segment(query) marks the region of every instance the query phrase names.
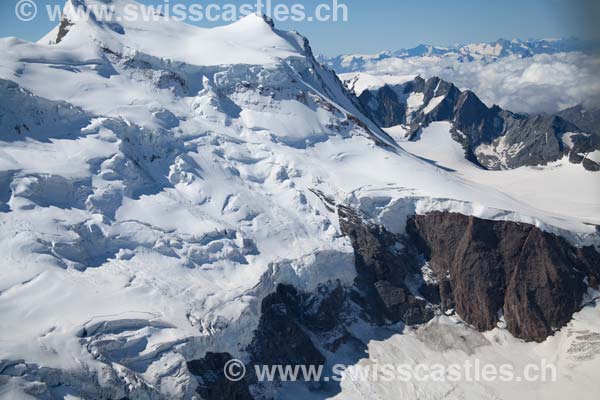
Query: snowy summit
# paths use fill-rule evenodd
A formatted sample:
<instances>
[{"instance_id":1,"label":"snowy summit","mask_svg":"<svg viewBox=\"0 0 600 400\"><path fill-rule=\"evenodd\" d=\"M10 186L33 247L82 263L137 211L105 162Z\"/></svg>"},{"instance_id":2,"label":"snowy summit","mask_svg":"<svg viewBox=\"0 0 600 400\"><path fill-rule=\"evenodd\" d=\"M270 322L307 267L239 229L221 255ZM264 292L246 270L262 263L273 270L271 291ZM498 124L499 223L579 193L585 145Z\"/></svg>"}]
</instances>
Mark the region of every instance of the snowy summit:
<instances>
[{"instance_id":1,"label":"snowy summit","mask_svg":"<svg viewBox=\"0 0 600 400\"><path fill-rule=\"evenodd\" d=\"M430 356L432 343L421 342L406 315L419 315L418 323L435 322L433 329L450 324L458 336L467 334L469 351L481 351L491 358L502 356L504 347L515 342L524 358L542 351L550 357L562 357L576 340L568 330L600 326L597 308L580 309L588 289L573 283L573 299L554 333L542 328L519 335L507 311L508 328L479 329L467 314L448 317L404 281L378 277L378 286L356 289L361 280L361 234L388 232L364 241L379 246L373 256L404 260L402 239L413 225L424 234L426 223L417 219L435 212L503 225L505 231L530 227L540 241L587 265L580 249L600 244L597 174L563 158L547 164L504 171L484 170L465 158L463 149L453 139L451 121L432 121L419 132L421 141L408 141L401 123L382 130L356 95L346 88L333 71L316 62L307 40L298 34L278 30L262 17L252 14L228 26L204 29L161 18L155 22L109 22L79 18L72 7L105 4L99 0L68 0L60 25L35 44L14 38L0 38L0 255L0 397L161 398L192 398L205 395L200 365L213 352L248 361L284 360L262 343L260 334L275 326L288 335L277 350L301 337L306 348L300 353L314 359L346 360L354 342L385 349L386 342L371 342L398 328L389 345L407 341L418 350L406 357ZM285 329L269 319L268 299L293 298L312 299L300 309L328 316L325 306L351 304L351 291L380 294L383 282L413 303L396 320L389 308L379 317L366 320L358 302L332 316L348 318L334 328L283 321ZM589 365L577 365L570 376L574 381L552 395L564 395L575 384L594 390ZM324 387L325 394L356 399L364 388L344 383L338 388ZM273 391L282 397L297 390L287 386L259 387L252 389L256 399ZM440 104L413 94L408 103L428 114ZM117 14L131 1L115 0ZM573 282L584 279L569 269ZM520 390L537 394L533 385ZM368 356L356 351L354 361ZM373 386L370 394L387 391ZM417 282L424 282L419 264Z\"/></svg>"}]
</instances>

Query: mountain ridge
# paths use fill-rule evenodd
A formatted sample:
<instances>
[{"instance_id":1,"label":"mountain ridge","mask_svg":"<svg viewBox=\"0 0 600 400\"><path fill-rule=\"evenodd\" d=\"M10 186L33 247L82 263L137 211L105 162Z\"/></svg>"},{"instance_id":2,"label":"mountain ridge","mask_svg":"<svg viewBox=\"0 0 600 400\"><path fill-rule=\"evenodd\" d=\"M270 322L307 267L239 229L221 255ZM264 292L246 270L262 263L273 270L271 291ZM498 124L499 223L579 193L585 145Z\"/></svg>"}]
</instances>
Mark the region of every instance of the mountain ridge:
<instances>
[{"instance_id":1,"label":"mountain ridge","mask_svg":"<svg viewBox=\"0 0 600 400\"><path fill-rule=\"evenodd\" d=\"M553 54L565 52L583 52L588 53L597 51L600 43L590 40L583 40L575 38L564 38L562 39L531 39L527 40L513 39L500 39L490 42L467 44L462 44L451 46L438 46L423 44L410 48L405 48L395 51L384 51L370 55L352 54L332 56L319 55L318 60L332 68L338 73L358 72L364 69L367 64L388 59L406 59L418 57L455 57L458 62L467 62L478 60L490 62L504 57L515 56L521 58L527 58L539 54Z\"/></svg>"},{"instance_id":2,"label":"mountain ridge","mask_svg":"<svg viewBox=\"0 0 600 400\"><path fill-rule=\"evenodd\" d=\"M355 365L361 363L369 346L414 339L405 362L420 363L429 349L447 345L454 357L488 351L493 362L501 362L507 349L519 348L518 362L534 361L537 353L559 360L569 375L565 390L595 391L596 341L571 334L576 329L593 329L600 321L590 299L598 285L596 270L575 271L569 260L585 266L600 244L591 172L570 163L525 170L536 178L531 184L523 170L491 171L480 180L412 154L366 115L364 107L331 70L315 61L306 38L278 30L259 16L228 27L206 30L162 19L151 25L69 22L58 42L59 26L42 44L0 38L0 214L0 252L7 257L0 267L0 396L157 399L170 398L263 398L289 396L349 398L357 389L342 382L255 382L251 374L237 384L226 380L222 367L235 357L250 366L263 363L315 363ZM504 232L530 232L532 237L507 243L507 248L526 248L518 255L527 260L523 283L506 289L510 296L486 298L486 314L462 297L471 283L506 288L484 274L475 275L455 264L446 275L447 259L454 256L439 243L471 236L476 228L505 241ZM473 394L471 382L440 388L425 381L387 386L409 397L437 391ZM480 242L484 249L461 246L460 260L471 258L479 264L497 256L492 239ZM546 281L535 299L515 299L548 270L568 279ZM548 325L534 309L547 305L561 312ZM449 136L449 122L437 121L422 129L425 138L433 128ZM579 194L561 208L553 200L569 190ZM458 313L440 303L454 293L461 307ZM406 237L414 224L427 246L416 248L416 237ZM594 364L572 361L583 346ZM537 196L521 196L513 187L526 184ZM505 304L511 308L506 328L499 317ZM538 317L525 325L513 321L523 315ZM562 192L545 183L561 178ZM498 387L485 383L484 391L493 395ZM443 113L441 101L430 111ZM432 97L442 84L431 85ZM385 354L403 355L397 348ZM89 5L101 0L78 0Z\"/></svg>"},{"instance_id":3,"label":"mountain ridge","mask_svg":"<svg viewBox=\"0 0 600 400\"><path fill-rule=\"evenodd\" d=\"M600 144L592 132L585 133L576 125L565 120L559 115L535 115L517 114L503 109L496 105L488 107L470 90L461 91L453 84L436 77L425 80L418 76L414 80L401 84L393 85L385 84L379 88L367 89L357 94L366 113L382 127L387 128L402 125L406 127L406 138L411 141L418 140L419 132L433 121L451 121L454 129L453 138L464 147L466 158L485 168L492 169L510 169L525 166L544 165L567 156L572 163L580 163L590 171L600 171L600 166L591 155L600 149ZM351 90L357 81L351 80L346 82Z\"/></svg>"}]
</instances>

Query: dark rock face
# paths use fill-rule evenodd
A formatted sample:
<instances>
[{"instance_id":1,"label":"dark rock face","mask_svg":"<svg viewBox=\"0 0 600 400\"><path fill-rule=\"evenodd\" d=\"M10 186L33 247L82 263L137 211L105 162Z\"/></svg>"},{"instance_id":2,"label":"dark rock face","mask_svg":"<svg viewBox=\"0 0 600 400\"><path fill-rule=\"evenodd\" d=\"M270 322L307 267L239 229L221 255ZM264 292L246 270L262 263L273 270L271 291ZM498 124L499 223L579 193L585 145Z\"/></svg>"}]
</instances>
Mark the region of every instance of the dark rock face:
<instances>
[{"instance_id":1,"label":"dark rock face","mask_svg":"<svg viewBox=\"0 0 600 400\"><path fill-rule=\"evenodd\" d=\"M67 18L63 16L60 23L58 33L57 32L56 44L60 43L70 30L70 29L74 24Z\"/></svg>"},{"instance_id":2,"label":"dark rock face","mask_svg":"<svg viewBox=\"0 0 600 400\"><path fill-rule=\"evenodd\" d=\"M194 360L187 363L188 370L197 377L199 385L197 391L205 400L221 400L225 399L238 400L252 400L253 398L250 393L248 384L245 378L236 382L230 380L225 377L224 370L226 363L232 359L231 355L227 353L212 353L208 352L201 360Z\"/></svg>"},{"instance_id":3,"label":"dark rock face","mask_svg":"<svg viewBox=\"0 0 600 400\"><path fill-rule=\"evenodd\" d=\"M534 165L543 165L569 155L571 163L580 164L588 153L594 150L593 137L582 132L578 127L558 116L529 115L517 114L504 110L497 106L489 108L471 91L462 92L454 106L454 112L450 118L430 118L412 129L419 129L430 122L446 120L452 122L454 130L453 138L464 146L466 158L488 169L510 169ZM488 152L477 148L481 145L486 145ZM594 166L585 164L585 168L594 170ZM569 133L570 139L564 136Z\"/></svg>"},{"instance_id":4,"label":"dark rock face","mask_svg":"<svg viewBox=\"0 0 600 400\"><path fill-rule=\"evenodd\" d=\"M514 155L508 155L512 150L505 152L497 150L495 155L489 156L482 154L475 154L481 163L493 169L499 169L503 167L511 169L527 165L543 165L559 159L570 152L563 141L563 135L569 132L575 132L584 136L577 127L556 116L527 116L500 111L497 116L502 122L503 129L501 135L504 141L504 146L508 149L514 149ZM471 146L475 147L481 143L476 142Z\"/></svg>"},{"instance_id":5,"label":"dark rock face","mask_svg":"<svg viewBox=\"0 0 600 400\"><path fill-rule=\"evenodd\" d=\"M324 357L315 346L300 322L304 314L303 300L301 295L291 286L279 284L274 293L266 297L262 302L260 322L250 347L254 363L265 365L312 365L316 366L323 365L325 361ZM322 310L318 314L325 315L336 311ZM313 325L319 325L318 319L313 316Z\"/></svg>"},{"instance_id":6,"label":"dark rock face","mask_svg":"<svg viewBox=\"0 0 600 400\"><path fill-rule=\"evenodd\" d=\"M362 220L353 209L345 207L339 207L341 231L351 239L355 254L355 263L357 272L356 285L357 290L354 294L354 301L361 305L367 318L378 324L383 324L387 321L394 323L402 321L408 324L416 324L423 323L433 318L433 312L424 300L419 299L410 291L405 282L411 275L420 274L416 254L397 249L398 245L404 242L402 238L387 231L382 227L369 224Z\"/></svg>"},{"instance_id":7,"label":"dark rock face","mask_svg":"<svg viewBox=\"0 0 600 400\"><path fill-rule=\"evenodd\" d=\"M589 108L581 105L579 105L563 110L556 114L587 132L593 133L600 140L600 108Z\"/></svg>"},{"instance_id":8,"label":"dark rock face","mask_svg":"<svg viewBox=\"0 0 600 400\"><path fill-rule=\"evenodd\" d=\"M342 343L352 339L342 325L342 315L348 299L346 290L338 283L320 287L316 292L311 294L298 292L293 286L279 284L274 292L264 298L261 305L261 317L252 341L246 350L250 357L246 370L246 376L238 382L232 382L224 376L224 367L232 357L227 353L207 353L204 358L188 362L188 370L197 377L198 385L197 392L206 400L253 399L252 394L254 389L273 384L268 382L259 382L255 372L254 366L312 366L317 370L326 364L326 359L315 343L317 342L334 352ZM318 389L323 382L307 382L310 389ZM297 379L302 380L304 376L299 375ZM275 375L276 380L280 377Z\"/></svg>"},{"instance_id":9,"label":"dark rock face","mask_svg":"<svg viewBox=\"0 0 600 400\"><path fill-rule=\"evenodd\" d=\"M360 99L363 105L367 110L374 122L376 122L379 126L388 127L406 123L406 116L407 108L405 103L401 99L397 93L387 86L385 86L375 93L374 94L369 91L364 92Z\"/></svg>"},{"instance_id":10,"label":"dark rock face","mask_svg":"<svg viewBox=\"0 0 600 400\"><path fill-rule=\"evenodd\" d=\"M586 169L594 171L600 170L600 164L587 158L587 154L599 148L600 140L596 136L582 132L594 132L598 129L590 130L595 113L584 114L579 110L567 111L553 116L516 114L496 106L488 107L471 91L462 91L452 84L435 77L427 80L417 77L413 81L398 85L385 85L381 88L363 92L359 98L365 112L374 121L384 127L389 127L402 124L407 126L410 140L418 140L421 129L436 121L447 121L452 123L454 140L462 144L467 159L485 168L495 170L517 168L523 166L544 165L568 155L570 162L583 165ZM412 93L420 93L424 96L422 105L415 109L408 109L407 100ZM584 128L568 121L580 121ZM565 119L565 115L572 119Z\"/></svg>"},{"instance_id":11,"label":"dark rock face","mask_svg":"<svg viewBox=\"0 0 600 400\"><path fill-rule=\"evenodd\" d=\"M586 150L592 148L596 150L600 150L600 108L587 108L579 105L562 111L557 114L557 115L575 125L584 131L592 133L593 137L585 138L586 140L582 140L583 138L575 138L574 143L575 149L570 155L571 162L577 163L581 162L584 167L591 171L600 171L600 164L587 158L586 154Z\"/></svg>"},{"instance_id":12,"label":"dark rock face","mask_svg":"<svg viewBox=\"0 0 600 400\"><path fill-rule=\"evenodd\" d=\"M418 215L409 220L407 233L430 261L430 265L440 282L447 282L447 287L439 293L446 308L453 304L459 315L479 330L493 329L499 320L499 312L503 310L508 330L516 337L531 341L543 341L557 329L569 322L573 313L580 309L582 298L587 289L584 278L592 285L597 287L600 270L599 253L592 247L578 249L559 237L543 232L531 225L501 221L491 221L450 213L435 212L425 215Z\"/></svg>"}]
</instances>

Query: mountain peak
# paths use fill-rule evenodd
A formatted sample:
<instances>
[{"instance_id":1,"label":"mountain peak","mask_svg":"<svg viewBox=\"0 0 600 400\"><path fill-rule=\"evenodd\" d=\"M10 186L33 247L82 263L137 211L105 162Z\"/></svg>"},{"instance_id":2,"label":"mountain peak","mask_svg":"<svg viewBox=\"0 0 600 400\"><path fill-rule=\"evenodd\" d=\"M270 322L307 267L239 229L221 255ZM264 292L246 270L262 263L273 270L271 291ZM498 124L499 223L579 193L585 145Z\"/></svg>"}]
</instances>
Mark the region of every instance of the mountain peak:
<instances>
[{"instance_id":1,"label":"mountain peak","mask_svg":"<svg viewBox=\"0 0 600 400\"><path fill-rule=\"evenodd\" d=\"M265 14L251 13L230 24L215 28L213 29L234 32L242 37L246 37L248 35L257 36L255 35L270 36L279 36L274 31L275 25L272 19Z\"/></svg>"},{"instance_id":2,"label":"mountain peak","mask_svg":"<svg viewBox=\"0 0 600 400\"><path fill-rule=\"evenodd\" d=\"M132 21L130 8L133 4L141 9L146 6L131 0L67 0L60 25L37 43L57 45L71 49L80 49L93 43L100 48L119 54L141 53L154 57L194 65L208 66L213 65L244 64L264 65L276 63L290 57L302 57L306 54L293 35L275 30L273 22L268 16L250 14L231 24L213 28L202 28L179 21L157 12L150 18L140 18ZM112 14L110 19L100 18L99 8L110 4ZM147 9L141 15L149 15Z\"/></svg>"}]
</instances>

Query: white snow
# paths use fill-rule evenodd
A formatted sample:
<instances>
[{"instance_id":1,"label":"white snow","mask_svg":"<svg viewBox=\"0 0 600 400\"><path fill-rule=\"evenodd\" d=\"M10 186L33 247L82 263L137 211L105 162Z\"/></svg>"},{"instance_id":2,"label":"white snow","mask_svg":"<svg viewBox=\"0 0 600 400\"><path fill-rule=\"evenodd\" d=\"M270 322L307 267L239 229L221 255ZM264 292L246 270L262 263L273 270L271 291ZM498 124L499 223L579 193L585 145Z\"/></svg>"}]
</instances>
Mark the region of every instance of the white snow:
<instances>
[{"instance_id":1,"label":"white snow","mask_svg":"<svg viewBox=\"0 0 600 400\"><path fill-rule=\"evenodd\" d=\"M417 330L410 330L385 340L374 340L369 343L367 356L356 365L366 371L387 368L420 368L417 372L420 379L412 379L408 382L402 379L390 379L380 373L377 380L370 376L365 380L346 378L341 384L342 390L334 399L351 400L369 398L393 399L400 398L451 399L525 399L529 398L560 399L571 397L582 399L594 399L600 388L596 372L600 366L600 313L597 307L587 307L577 314L569 325L543 343L533 344L514 339L506 330L498 329L482 334L477 333L452 317L440 316ZM439 374L427 375L425 367L434 371L454 366L463 379L453 380L452 374L442 381ZM486 369L498 371L501 366L509 366L515 379L503 380L495 374L483 375ZM535 376L535 371L546 371L539 374L546 379L531 381L527 378ZM471 364L469 376L465 371L467 363ZM553 366L556 372L556 381L553 380Z\"/></svg>"},{"instance_id":2,"label":"white snow","mask_svg":"<svg viewBox=\"0 0 600 400\"><path fill-rule=\"evenodd\" d=\"M432 98L424 109L423 108L423 113L427 114L434 110L444 99L446 97L442 96L438 96Z\"/></svg>"},{"instance_id":3,"label":"white snow","mask_svg":"<svg viewBox=\"0 0 600 400\"><path fill-rule=\"evenodd\" d=\"M359 97L365 90L377 89L382 87L387 84L392 85L401 84L410 81L415 78L413 74L402 75L382 75L378 76L367 73L349 73L347 74L340 74L341 79L347 82L348 87Z\"/></svg>"},{"instance_id":4,"label":"white snow","mask_svg":"<svg viewBox=\"0 0 600 400\"><path fill-rule=\"evenodd\" d=\"M451 138L449 122L435 122L423 130L420 139L414 142L402 142L402 147L416 156L435 161L436 165L455 171L454 174L474 183L499 190L511 197L532 205L547 214L562 219L579 220L594 224L600 224L600 187L596 173L585 170L581 165L573 164L564 159L543 167L522 167L517 169L501 171L483 170L465 159L462 146Z\"/></svg>"},{"instance_id":5,"label":"white snow","mask_svg":"<svg viewBox=\"0 0 600 400\"><path fill-rule=\"evenodd\" d=\"M209 30L172 22L133 25L123 22L124 35L103 26L77 21L60 44L29 43L14 39L1 39L0 100L0 253L4 256L0 269L0 360L20 360L46 367L97 373L100 380L122 388L122 380L149 384L168 397L190 397L194 389L184 362L214 350L242 356L256 326L260 301L281 281L309 291L333 279L350 287L354 278L353 250L347 238L340 236L337 216L310 189L317 189L336 201L356 205L400 229L406 214L434 209L449 209L490 218L520 220L569 235L570 240L588 243L598 237L592 223L599 223L596 178L564 162L548 168L489 173L468 166L450 138L446 124L431 124L419 142L398 144L361 115L332 72L321 69L307 54L298 35L273 30L263 19L252 15L230 26ZM442 169L410 154L438 161Z\"/></svg>"},{"instance_id":6,"label":"white snow","mask_svg":"<svg viewBox=\"0 0 600 400\"><path fill-rule=\"evenodd\" d=\"M600 163L600 150L594 150L596 151L587 154L586 157L588 159L595 162Z\"/></svg>"},{"instance_id":7,"label":"white snow","mask_svg":"<svg viewBox=\"0 0 600 400\"><path fill-rule=\"evenodd\" d=\"M422 107L424 98L424 94L419 92L412 92L407 99L407 105L408 107L407 114L409 114L413 111L415 111Z\"/></svg>"},{"instance_id":8,"label":"white snow","mask_svg":"<svg viewBox=\"0 0 600 400\"><path fill-rule=\"evenodd\" d=\"M115 15L123 17L116 22L99 23L91 19L80 16L71 2L67 1L64 13L65 17L75 23L66 37L56 46L61 49L77 49L88 44L90 38L97 40L113 51L120 53L132 51L194 65L253 64L269 64L281 59L300 54L296 44L279 35L268 26L260 15L251 14L235 23L221 27L206 29L179 22L172 18L155 16L147 21L142 18L126 18L131 12L127 10L127 5L136 4L128 0L112 0L111 4L115 9ZM107 3L102 0L86 0L85 4L93 9L99 9ZM52 42L52 38L47 36L37 43L44 45ZM138 5L137 9L144 10Z\"/></svg>"}]
</instances>

